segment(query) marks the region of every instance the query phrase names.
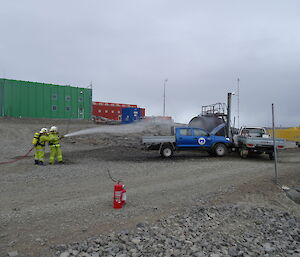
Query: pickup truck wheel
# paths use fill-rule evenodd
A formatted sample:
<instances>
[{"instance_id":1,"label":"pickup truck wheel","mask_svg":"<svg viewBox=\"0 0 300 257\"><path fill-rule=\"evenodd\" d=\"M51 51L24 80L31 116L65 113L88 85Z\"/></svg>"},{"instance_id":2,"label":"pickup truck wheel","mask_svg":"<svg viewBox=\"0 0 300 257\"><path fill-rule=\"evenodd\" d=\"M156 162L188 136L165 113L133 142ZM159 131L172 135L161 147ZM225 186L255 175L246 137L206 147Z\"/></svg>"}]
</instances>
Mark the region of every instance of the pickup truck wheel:
<instances>
[{"instance_id":1,"label":"pickup truck wheel","mask_svg":"<svg viewBox=\"0 0 300 257\"><path fill-rule=\"evenodd\" d=\"M163 146L161 149L160 153L163 158L169 158L173 156L174 150L173 151L172 146Z\"/></svg>"},{"instance_id":2,"label":"pickup truck wheel","mask_svg":"<svg viewBox=\"0 0 300 257\"><path fill-rule=\"evenodd\" d=\"M247 158L249 151L246 149L241 149L240 152L240 157L244 159Z\"/></svg>"},{"instance_id":3,"label":"pickup truck wheel","mask_svg":"<svg viewBox=\"0 0 300 257\"><path fill-rule=\"evenodd\" d=\"M228 151L226 146L223 144L217 143L219 144L216 144L214 148L214 153L217 155L215 156L221 157L227 154Z\"/></svg>"}]
</instances>

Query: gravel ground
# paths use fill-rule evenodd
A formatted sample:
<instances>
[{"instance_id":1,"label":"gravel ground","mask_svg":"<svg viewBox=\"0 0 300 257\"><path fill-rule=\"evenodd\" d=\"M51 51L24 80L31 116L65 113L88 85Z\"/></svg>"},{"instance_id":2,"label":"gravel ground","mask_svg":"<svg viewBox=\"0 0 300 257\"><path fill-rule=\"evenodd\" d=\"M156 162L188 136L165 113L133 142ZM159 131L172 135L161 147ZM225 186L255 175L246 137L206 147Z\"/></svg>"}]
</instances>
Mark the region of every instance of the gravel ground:
<instances>
[{"instance_id":1,"label":"gravel ground","mask_svg":"<svg viewBox=\"0 0 300 257\"><path fill-rule=\"evenodd\" d=\"M223 158L209 157L206 153L185 152L177 154L172 160L162 160L156 152L145 152L140 150L140 133L127 135L103 133L101 134L68 138L62 142L65 165L34 166L32 156L11 164L0 166L0 192L1 196L0 209L0 256L16 255L21 256L68 256L78 251L79 256L89 256L84 254L90 246L100 249L87 253L92 256L119 256L156 256L155 247L164 256L172 255L183 256L199 256L203 253L207 256L223 256L230 255L229 248L249 256L292 256L298 252L298 236L293 239L294 248L285 246L282 237L294 237L298 227L299 208L272 182L274 164L265 156L241 160L235 153ZM57 125L63 133L94 127L90 122L61 121L54 124L46 120L35 120L1 119L0 134L3 139L0 161L12 160L16 157L24 154L30 147L33 133L43 126ZM279 181L290 186L300 185L299 166L300 168L299 148L285 150L280 153L279 172ZM107 169L109 169L114 177L121 178L127 187L128 203L122 210L114 210L112 206L113 182L108 178ZM274 219L276 229L283 232L273 234L272 228L268 228L268 223L261 225L256 223L265 216L268 221ZM191 241L194 245L182 244L181 248L172 247L173 244L180 241L176 233L186 234L186 241ZM249 228L248 239L258 238L258 244L247 243L243 248L239 243ZM120 244L118 234L124 235L129 241L136 238L135 242L128 243L125 249L118 246ZM186 228L196 228L196 232L187 233L181 221L186 217L190 219ZM109 238L107 245L87 238ZM216 216L211 220L202 220L208 212ZM140 254L143 249L150 248L153 242L153 252ZM209 247L203 247L201 238L204 234ZM206 232L193 238L194 241L187 239L195 233L202 233L203 228ZM89 245L87 249L76 249L76 245L82 246L85 242ZM159 228L157 238L152 238L156 226ZM283 243L280 247L274 247L276 240ZM269 237L263 234L270 229ZM222 238L226 240L224 245L220 244ZM62 249L58 250L57 245L64 245ZM249 213L250 217L243 217L244 213ZM238 236L233 230L242 232ZM107 252L108 245L114 246ZM248 218L249 227L244 224ZM148 243L143 237L150 238Z\"/></svg>"},{"instance_id":2,"label":"gravel ground","mask_svg":"<svg viewBox=\"0 0 300 257\"><path fill-rule=\"evenodd\" d=\"M159 220L155 224L143 223L138 223L135 230L125 230L118 233L111 233L110 235L91 238L80 243L76 242L68 245L60 245L56 247L57 251L53 257L82 256L90 257L107 256L115 256L119 257L134 256L164 256L168 257L175 256L191 256L200 257L209 256L213 257L230 256L300 256L300 219L293 217L289 213L276 211L268 208L260 208L233 206L214 207L196 207L190 208L183 213L172 215Z\"/></svg>"}]
</instances>

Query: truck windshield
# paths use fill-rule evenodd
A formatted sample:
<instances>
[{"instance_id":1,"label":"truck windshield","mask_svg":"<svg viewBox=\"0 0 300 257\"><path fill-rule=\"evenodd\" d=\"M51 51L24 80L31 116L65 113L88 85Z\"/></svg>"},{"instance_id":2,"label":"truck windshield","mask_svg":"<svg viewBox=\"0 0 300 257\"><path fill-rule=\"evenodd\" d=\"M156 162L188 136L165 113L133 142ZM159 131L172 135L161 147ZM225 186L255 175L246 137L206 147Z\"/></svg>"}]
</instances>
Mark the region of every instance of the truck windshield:
<instances>
[{"instance_id":1,"label":"truck windshield","mask_svg":"<svg viewBox=\"0 0 300 257\"><path fill-rule=\"evenodd\" d=\"M208 133L206 131L199 129L194 129L194 136L200 137L203 136L208 136Z\"/></svg>"}]
</instances>

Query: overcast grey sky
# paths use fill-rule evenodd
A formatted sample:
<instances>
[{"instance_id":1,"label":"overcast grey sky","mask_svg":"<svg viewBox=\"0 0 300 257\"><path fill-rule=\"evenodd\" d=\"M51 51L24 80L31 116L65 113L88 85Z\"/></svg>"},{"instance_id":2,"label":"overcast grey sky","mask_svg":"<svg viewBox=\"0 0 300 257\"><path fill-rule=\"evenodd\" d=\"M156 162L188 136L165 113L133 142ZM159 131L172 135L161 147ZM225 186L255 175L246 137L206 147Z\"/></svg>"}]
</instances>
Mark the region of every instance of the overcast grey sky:
<instances>
[{"instance_id":1,"label":"overcast grey sky","mask_svg":"<svg viewBox=\"0 0 300 257\"><path fill-rule=\"evenodd\" d=\"M187 122L201 111L201 106L219 102L226 102L227 92L236 91L238 76L240 80L240 124L271 126L271 103L275 104L277 125L290 126L300 125L300 1L296 0L206 0L146 0L88 0L84 1L72 0L65 1L1 0L0 17L0 77L49 83L85 87L93 81L93 100L136 104L146 108L146 115L161 115L163 110L163 79L168 78L166 86L166 114L172 116L177 122ZM237 98L233 97L233 116L237 116Z\"/></svg>"}]
</instances>

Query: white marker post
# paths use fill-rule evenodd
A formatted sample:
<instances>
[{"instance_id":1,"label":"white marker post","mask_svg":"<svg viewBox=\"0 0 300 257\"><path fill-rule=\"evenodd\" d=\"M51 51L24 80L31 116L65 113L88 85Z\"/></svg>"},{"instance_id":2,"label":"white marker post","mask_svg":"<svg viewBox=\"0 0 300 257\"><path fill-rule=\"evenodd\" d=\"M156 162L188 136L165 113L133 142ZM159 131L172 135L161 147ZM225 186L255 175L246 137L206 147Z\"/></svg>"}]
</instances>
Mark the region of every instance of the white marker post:
<instances>
[{"instance_id":1,"label":"white marker post","mask_svg":"<svg viewBox=\"0 0 300 257\"><path fill-rule=\"evenodd\" d=\"M272 121L273 137L274 152L274 156L275 170L275 182L277 185L278 180L277 163L277 148L275 138L275 130L274 113L274 105L272 102Z\"/></svg>"}]
</instances>

